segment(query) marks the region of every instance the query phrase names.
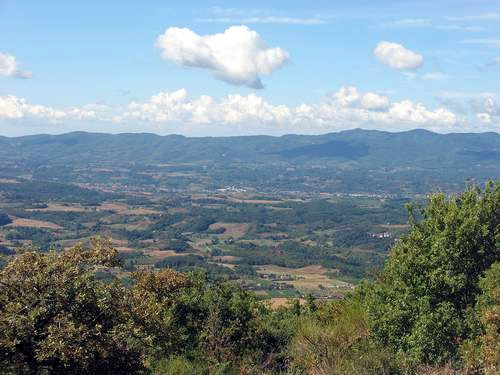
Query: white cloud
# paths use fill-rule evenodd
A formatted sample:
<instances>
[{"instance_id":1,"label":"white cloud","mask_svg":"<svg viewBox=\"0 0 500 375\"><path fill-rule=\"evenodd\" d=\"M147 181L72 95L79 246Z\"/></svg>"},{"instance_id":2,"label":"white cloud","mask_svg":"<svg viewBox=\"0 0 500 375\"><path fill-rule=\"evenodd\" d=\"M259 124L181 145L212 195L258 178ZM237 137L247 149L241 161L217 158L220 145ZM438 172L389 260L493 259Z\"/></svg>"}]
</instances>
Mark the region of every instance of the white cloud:
<instances>
[{"instance_id":1,"label":"white cloud","mask_svg":"<svg viewBox=\"0 0 500 375\"><path fill-rule=\"evenodd\" d=\"M362 93L355 87L340 87L338 92L328 96L324 102L317 104L302 104L295 107L271 104L255 94L246 95L229 95L217 101L209 96L202 96L196 99L189 99L186 90L182 89L171 93L160 93L151 97L149 101L141 103L131 103L123 114L115 119L118 122L135 122L140 121L158 123L177 123L198 124L214 126L229 125L244 125L249 129L257 125L267 125L267 132L274 133L278 129L284 132L314 133L339 130L360 126L365 127L399 130L420 127L436 130L453 128L458 122L455 114L443 108L430 110L421 104L406 100L399 102L392 102L385 96L374 93Z\"/></svg>"},{"instance_id":2,"label":"white cloud","mask_svg":"<svg viewBox=\"0 0 500 375\"><path fill-rule=\"evenodd\" d=\"M186 89L181 89L174 92L162 92L151 97L150 101L143 103L134 102L129 104L125 112L114 119L119 122L123 121L138 120L160 123L175 122L182 122L202 124L219 123L232 124L249 122L253 121L263 123L279 123L292 120L291 112L288 107L281 105L275 106L268 103L255 94L244 96L236 94L227 96L216 102L211 96L203 95L194 100L188 100Z\"/></svg>"},{"instance_id":3,"label":"white cloud","mask_svg":"<svg viewBox=\"0 0 500 375\"><path fill-rule=\"evenodd\" d=\"M493 92L442 92L436 96L438 101L460 114L471 117L479 121L483 124L490 124L494 126L500 126L500 96ZM497 131L500 130L491 128L488 130L493 130Z\"/></svg>"},{"instance_id":4,"label":"white cloud","mask_svg":"<svg viewBox=\"0 0 500 375\"><path fill-rule=\"evenodd\" d=\"M96 118L96 111L89 108L77 108L75 107L63 110L45 106L29 104L25 99L10 95L6 96L0 96L0 119L17 120L15 119L39 120L46 121L50 123L57 123L66 120L72 120L91 119Z\"/></svg>"},{"instance_id":5,"label":"white cloud","mask_svg":"<svg viewBox=\"0 0 500 375\"><path fill-rule=\"evenodd\" d=\"M379 42L374 50L374 55L378 60L394 69L401 70L414 70L420 67L423 63L423 56L406 48L401 44L384 41Z\"/></svg>"},{"instance_id":6,"label":"white cloud","mask_svg":"<svg viewBox=\"0 0 500 375\"><path fill-rule=\"evenodd\" d=\"M101 124L100 130L118 132L126 130L147 130L159 133L179 133L193 135L278 134L294 133L315 134L342 130L358 127L395 131L422 128L440 132L461 131L461 119L453 112L443 107L430 109L422 104L407 100L393 102L386 96L373 92L363 92L352 86L345 86L328 96L321 103L305 103L295 106L272 104L256 94L243 95L233 94L217 99L207 95L202 95L196 98L190 98L186 89L169 92L161 92L152 96L148 100L131 102L123 108L94 105L61 109L27 103L25 99L13 96L0 96L0 124L56 124L60 130L69 126L80 129L78 123L96 127ZM488 106L484 105L478 113L487 113L493 120L498 110L497 104L493 102Z\"/></svg>"},{"instance_id":7,"label":"white cloud","mask_svg":"<svg viewBox=\"0 0 500 375\"><path fill-rule=\"evenodd\" d=\"M441 81L446 80L450 77L446 74L441 72L430 72L423 74L422 77L423 80L434 81Z\"/></svg>"},{"instance_id":8,"label":"white cloud","mask_svg":"<svg viewBox=\"0 0 500 375\"><path fill-rule=\"evenodd\" d=\"M259 34L245 26L231 26L222 33L201 36L189 29L173 27L169 28L157 38L156 45L162 52L162 57L173 61L182 66L202 68L211 70L217 78L231 84L242 85L258 89L263 88L260 76L269 75L284 64L289 56L287 51L279 47L269 48Z\"/></svg>"},{"instance_id":9,"label":"white cloud","mask_svg":"<svg viewBox=\"0 0 500 375\"><path fill-rule=\"evenodd\" d=\"M477 113L476 116L479 121L483 123L489 124L492 123L492 119L490 114L486 113Z\"/></svg>"},{"instance_id":10,"label":"white cloud","mask_svg":"<svg viewBox=\"0 0 500 375\"><path fill-rule=\"evenodd\" d=\"M335 99L337 104L343 107L358 107L369 110L377 110L384 109L389 107L389 99L385 96L380 95L375 93L360 93L356 87L350 86L344 87L343 85L338 92L334 94Z\"/></svg>"},{"instance_id":11,"label":"white cloud","mask_svg":"<svg viewBox=\"0 0 500 375\"><path fill-rule=\"evenodd\" d=\"M0 53L0 75L21 78L31 78L31 72L19 71L16 57L10 54Z\"/></svg>"}]
</instances>

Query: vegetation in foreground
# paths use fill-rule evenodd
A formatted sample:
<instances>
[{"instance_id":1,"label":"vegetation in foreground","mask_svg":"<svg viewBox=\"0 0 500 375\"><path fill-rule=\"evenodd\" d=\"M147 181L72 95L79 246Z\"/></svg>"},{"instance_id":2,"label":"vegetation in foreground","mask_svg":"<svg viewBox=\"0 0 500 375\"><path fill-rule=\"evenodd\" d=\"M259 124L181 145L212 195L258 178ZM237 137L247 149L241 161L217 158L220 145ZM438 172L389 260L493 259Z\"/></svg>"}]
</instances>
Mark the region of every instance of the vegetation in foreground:
<instances>
[{"instance_id":1,"label":"vegetation in foreground","mask_svg":"<svg viewBox=\"0 0 500 375\"><path fill-rule=\"evenodd\" d=\"M341 301L319 303L310 298L303 307L299 303L273 310L257 300L253 294L230 284L209 282L200 274L184 274L168 269L135 272L133 285L125 286L118 281L106 282L96 277L106 269L118 266L117 253L107 241L96 239L89 250L78 245L65 251L42 253L28 250L7 259L0 275L0 366L6 374L339 374L499 374L500 367L500 181L487 184L483 192L473 185L461 194L448 198L442 194L432 195L427 206L420 210L410 207L410 230L393 248L383 270L372 280L367 280L351 295Z\"/></svg>"}]
</instances>

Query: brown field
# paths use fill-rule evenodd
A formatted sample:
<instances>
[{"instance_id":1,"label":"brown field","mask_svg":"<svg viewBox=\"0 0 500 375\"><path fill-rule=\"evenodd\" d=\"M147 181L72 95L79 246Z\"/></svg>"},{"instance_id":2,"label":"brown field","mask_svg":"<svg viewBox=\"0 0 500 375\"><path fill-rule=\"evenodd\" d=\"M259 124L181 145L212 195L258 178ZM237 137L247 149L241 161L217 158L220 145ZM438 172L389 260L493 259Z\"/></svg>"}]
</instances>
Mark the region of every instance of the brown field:
<instances>
[{"instance_id":1,"label":"brown field","mask_svg":"<svg viewBox=\"0 0 500 375\"><path fill-rule=\"evenodd\" d=\"M109 203L103 203L99 206L97 208L98 211L116 211L117 213L121 213L120 212L128 209L128 206L116 203L111 203L107 202Z\"/></svg>"},{"instance_id":2,"label":"brown field","mask_svg":"<svg viewBox=\"0 0 500 375\"><path fill-rule=\"evenodd\" d=\"M178 256L192 255L194 253L178 253L173 250L160 250L156 249L158 250L148 250L144 251L144 255L148 255L156 260L161 260L167 258L167 257Z\"/></svg>"},{"instance_id":3,"label":"brown field","mask_svg":"<svg viewBox=\"0 0 500 375\"><path fill-rule=\"evenodd\" d=\"M238 238L243 236L247 232L251 225L246 223L230 223L216 222L218 223L211 224L209 228L213 230L221 227L226 229L226 231L220 235L221 238L225 238L229 237Z\"/></svg>"},{"instance_id":4,"label":"brown field","mask_svg":"<svg viewBox=\"0 0 500 375\"><path fill-rule=\"evenodd\" d=\"M62 227L56 224L51 222L35 220L19 218L15 217L11 217L12 223L8 224L7 227L29 227L42 228L57 229L61 229Z\"/></svg>"},{"instance_id":5,"label":"brown field","mask_svg":"<svg viewBox=\"0 0 500 375\"><path fill-rule=\"evenodd\" d=\"M49 203L47 208L35 209L28 209L25 211L50 211L71 212L82 212L86 211L86 209L82 207L79 206L65 205L54 203Z\"/></svg>"},{"instance_id":6,"label":"brown field","mask_svg":"<svg viewBox=\"0 0 500 375\"><path fill-rule=\"evenodd\" d=\"M123 246L118 246L114 248L119 252L124 253L130 253L136 251L136 250L129 247Z\"/></svg>"},{"instance_id":7,"label":"brown field","mask_svg":"<svg viewBox=\"0 0 500 375\"><path fill-rule=\"evenodd\" d=\"M276 297L265 301L263 302L269 304L272 309L277 309L280 307L290 307L295 299L296 298ZM306 300L302 298L299 298L299 301L300 305L304 305L306 302Z\"/></svg>"},{"instance_id":8,"label":"brown field","mask_svg":"<svg viewBox=\"0 0 500 375\"><path fill-rule=\"evenodd\" d=\"M158 214L159 212L154 210L145 208L139 208L131 208L120 213L127 215L151 215Z\"/></svg>"},{"instance_id":9,"label":"brown field","mask_svg":"<svg viewBox=\"0 0 500 375\"><path fill-rule=\"evenodd\" d=\"M281 282L292 285L298 290L303 293L313 291L311 290L317 291L321 286L330 292L339 292L351 289L351 284L342 281L331 279L325 274L330 270L322 266L316 265L296 269L276 266L272 265L263 266L257 267L257 272L261 274L289 275L296 278L295 280L285 281L279 281Z\"/></svg>"}]
</instances>

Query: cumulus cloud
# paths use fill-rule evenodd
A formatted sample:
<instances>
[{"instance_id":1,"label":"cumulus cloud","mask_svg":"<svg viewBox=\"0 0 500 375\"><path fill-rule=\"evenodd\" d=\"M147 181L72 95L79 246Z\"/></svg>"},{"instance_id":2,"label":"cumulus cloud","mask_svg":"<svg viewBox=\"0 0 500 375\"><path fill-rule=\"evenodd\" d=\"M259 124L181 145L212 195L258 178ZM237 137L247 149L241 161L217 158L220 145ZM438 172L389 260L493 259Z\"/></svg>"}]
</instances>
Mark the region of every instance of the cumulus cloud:
<instances>
[{"instance_id":1,"label":"cumulus cloud","mask_svg":"<svg viewBox=\"0 0 500 375\"><path fill-rule=\"evenodd\" d=\"M321 104L302 104L295 107L271 104L255 94L245 95L229 95L217 101L209 96L201 96L195 99L190 99L186 90L182 89L174 92L163 92L151 97L149 101L131 103L121 115L114 119L118 122L138 122L169 123L176 122L208 125L213 124L244 125L267 124L271 133L276 126L284 131L293 132L320 132L340 130L357 126L398 130L420 127L436 130L452 128L459 122L455 114L443 108L433 110L427 109L424 105L407 100L399 102L392 102L385 96L370 92L362 93L355 87L347 86L328 96Z\"/></svg>"},{"instance_id":2,"label":"cumulus cloud","mask_svg":"<svg viewBox=\"0 0 500 375\"><path fill-rule=\"evenodd\" d=\"M182 66L201 68L211 70L217 78L234 85L244 85L257 89L264 88L261 79L261 75L269 75L284 64L288 59L289 55L287 51L279 47L270 48L258 33L245 26L231 26L222 33L210 35L199 35L187 28L170 27L156 39L156 46L161 50L163 58L171 60Z\"/></svg>"},{"instance_id":3,"label":"cumulus cloud","mask_svg":"<svg viewBox=\"0 0 500 375\"><path fill-rule=\"evenodd\" d=\"M399 70L414 70L423 65L423 56L406 48L401 44L384 41L380 41L377 45L373 52L376 59L394 69Z\"/></svg>"},{"instance_id":4,"label":"cumulus cloud","mask_svg":"<svg viewBox=\"0 0 500 375\"><path fill-rule=\"evenodd\" d=\"M322 133L358 127L396 131L420 128L444 132L461 130L459 116L444 107L430 109L422 104L408 100L392 101L386 96L373 92L363 92L354 86L344 86L318 103L305 103L295 106L274 104L255 94L244 95L234 94L217 99L207 95L191 98L185 88L170 92L160 92L143 101L134 101L122 108L93 105L89 106L60 109L28 103L25 99L13 96L0 97L0 121L21 124L26 120L32 123L71 124L80 121L91 124L103 124L107 130L112 126L115 132L121 129L149 129L159 133L170 133L174 132L193 135L208 134L217 135L251 134ZM490 103L489 107L483 106L479 112L488 114L494 120L498 109L495 103Z\"/></svg>"},{"instance_id":5,"label":"cumulus cloud","mask_svg":"<svg viewBox=\"0 0 500 375\"><path fill-rule=\"evenodd\" d=\"M39 120L46 121L50 123L57 123L63 120L73 120L92 119L96 117L96 111L90 108L79 108L57 109L41 105L36 105L30 104L23 98L11 95L7 96L0 96L0 119L14 120L18 119Z\"/></svg>"},{"instance_id":6,"label":"cumulus cloud","mask_svg":"<svg viewBox=\"0 0 500 375\"><path fill-rule=\"evenodd\" d=\"M373 110L380 110L389 107L389 99L385 96L380 95L375 93L360 93L356 87L350 86L344 87L343 85L338 92L334 94L335 99L337 104L343 107L359 107L364 109Z\"/></svg>"},{"instance_id":7,"label":"cumulus cloud","mask_svg":"<svg viewBox=\"0 0 500 375\"><path fill-rule=\"evenodd\" d=\"M244 96L236 94L226 96L217 102L211 96L203 95L196 99L190 100L185 89L181 89L173 92L162 92L151 97L148 102L131 102L121 116L114 117L116 122L138 120L158 123L165 122L183 122L199 124L222 123L229 124L254 122L271 123L281 123L292 119L291 113L288 107L281 105L275 106L266 102L260 97L254 94Z\"/></svg>"},{"instance_id":8,"label":"cumulus cloud","mask_svg":"<svg viewBox=\"0 0 500 375\"><path fill-rule=\"evenodd\" d=\"M490 124L496 126L500 126L500 97L495 92L443 92L438 94L436 98L442 103L456 112L468 116L473 117L481 123L484 124ZM489 128L489 129L498 131L498 129Z\"/></svg>"},{"instance_id":9,"label":"cumulus cloud","mask_svg":"<svg viewBox=\"0 0 500 375\"><path fill-rule=\"evenodd\" d=\"M486 113L477 113L476 116L479 121L483 123L489 124L492 123L492 119L490 114Z\"/></svg>"},{"instance_id":10,"label":"cumulus cloud","mask_svg":"<svg viewBox=\"0 0 500 375\"><path fill-rule=\"evenodd\" d=\"M17 62L16 57L10 54L4 53L0 53L0 75L19 78L31 78L32 75L31 72L20 71Z\"/></svg>"}]
</instances>

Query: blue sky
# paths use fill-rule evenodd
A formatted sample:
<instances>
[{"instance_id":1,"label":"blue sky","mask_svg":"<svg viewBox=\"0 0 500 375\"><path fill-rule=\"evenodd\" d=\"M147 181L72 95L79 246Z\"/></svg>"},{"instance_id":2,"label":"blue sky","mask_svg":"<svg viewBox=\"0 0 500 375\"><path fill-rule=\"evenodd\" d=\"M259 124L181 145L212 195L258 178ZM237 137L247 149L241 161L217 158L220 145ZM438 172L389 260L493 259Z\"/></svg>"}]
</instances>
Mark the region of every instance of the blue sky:
<instances>
[{"instance_id":1,"label":"blue sky","mask_svg":"<svg viewBox=\"0 0 500 375\"><path fill-rule=\"evenodd\" d=\"M0 134L10 136L41 133L61 133L77 130L114 132L153 132L161 134L177 133L194 136L219 135L305 133L316 134L358 127L395 131L420 128L441 132L498 131L500 127L500 1L401 1L195 1L28 1L0 0Z\"/></svg>"}]
</instances>

